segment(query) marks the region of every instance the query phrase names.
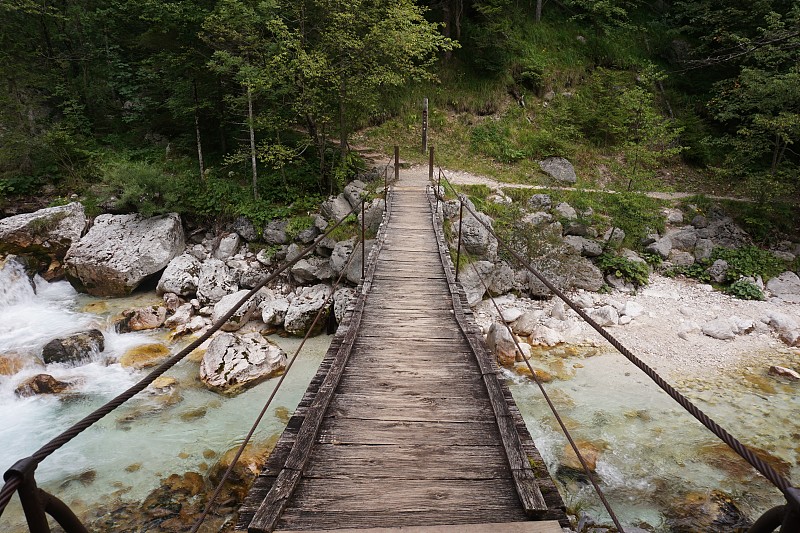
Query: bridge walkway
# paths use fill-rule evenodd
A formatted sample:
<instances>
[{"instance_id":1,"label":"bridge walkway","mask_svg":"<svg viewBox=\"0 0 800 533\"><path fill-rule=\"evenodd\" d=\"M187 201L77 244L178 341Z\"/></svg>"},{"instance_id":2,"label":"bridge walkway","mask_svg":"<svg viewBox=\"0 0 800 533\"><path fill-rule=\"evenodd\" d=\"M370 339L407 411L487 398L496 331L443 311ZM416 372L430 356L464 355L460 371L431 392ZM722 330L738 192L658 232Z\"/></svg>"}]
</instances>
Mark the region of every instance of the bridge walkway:
<instances>
[{"instance_id":1,"label":"bridge walkway","mask_svg":"<svg viewBox=\"0 0 800 533\"><path fill-rule=\"evenodd\" d=\"M533 531L561 532L558 520L566 525L562 503L508 391L484 347L461 290L443 266L447 252L434 229L432 211L423 178L401 180L391 195L389 214L378 237L362 295L341 326L324 361L241 510L237 529L250 531L331 529L502 523L544 520Z\"/></svg>"}]
</instances>

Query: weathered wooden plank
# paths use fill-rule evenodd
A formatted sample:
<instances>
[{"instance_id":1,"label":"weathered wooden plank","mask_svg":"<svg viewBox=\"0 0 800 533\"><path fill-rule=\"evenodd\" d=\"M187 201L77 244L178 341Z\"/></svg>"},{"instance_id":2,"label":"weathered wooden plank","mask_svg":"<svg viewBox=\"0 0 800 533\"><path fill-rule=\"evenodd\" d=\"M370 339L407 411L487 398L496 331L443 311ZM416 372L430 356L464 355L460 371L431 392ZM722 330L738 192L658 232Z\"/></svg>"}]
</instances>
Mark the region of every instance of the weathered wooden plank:
<instances>
[{"instance_id":1,"label":"weathered wooden plank","mask_svg":"<svg viewBox=\"0 0 800 533\"><path fill-rule=\"evenodd\" d=\"M359 445L318 445L315 449L315 457L304 473L305 478L322 478L417 479L437 480L442 479L497 479L510 478L512 474L509 468L502 448L498 446L469 446L447 447L432 445L367 446Z\"/></svg>"},{"instance_id":2,"label":"weathered wooden plank","mask_svg":"<svg viewBox=\"0 0 800 533\"><path fill-rule=\"evenodd\" d=\"M340 529L344 523L355 529L371 528L379 524L383 527L408 527L407 532L415 531L414 526L450 524L469 524L486 521L524 521L527 517L518 509L487 509L480 507L458 509L445 514L441 511L385 512L381 511L357 512L321 512L291 509L283 514L280 524L280 530ZM478 530L482 533L493 530ZM544 533L552 533L546 529Z\"/></svg>"},{"instance_id":3,"label":"weathered wooden plank","mask_svg":"<svg viewBox=\"0 0 800 533\"><path fill-rule=\"evenodd\" d=\"M459 533L485 533L489 531L496 533L563 533L562 527L557 520L531 522L527 521L511 522L506 521L490 523L468 523L453 525L447 525L441 524L425 526L415 525L408 528L401 526L397 528L386 528L382 527L376 528L359 528L337 529L337 533L412 533ZM329 530L305 530L305 533L329 533ZM284 533L298 533L287 530Z\"/></svg>"},{"instance_id":4,"label":"weathered wooden plank","mask_svg":"<svg viewBox=\"0 0 800 533\"><path fill-rule=\"evenodd\" d=\"M490 446L499 444L495 422L464 422L394 421L371 421L366 425L363 420L347 418L328 418L324 422L316 442L328 444L357 444L368 445L417 444L421 442L435 442L442 446Z\"/></svg>"},{"instance_id":5,"label":"weathered wooden plank","mask_svg":"<svg viewBox=\"0 0 800 533\"><path fill-rule=\"evenodd\" d=\"M316 483L312 480L303 479L298 486L292 503L294 508L308 512L320 511L331 512L359 512L380 509L386 512L423 512L440 510L444 508L463 509L478 506L484 509L504 509L520 505L515 494L508 490L508 480L502 479L462 480L464 479L440 480L433 486L425 480L403 480L385 487L386 491L378 491L370 484L354 483L341 479L326 479L324 483Z\"/></svg>"}]
</instances>

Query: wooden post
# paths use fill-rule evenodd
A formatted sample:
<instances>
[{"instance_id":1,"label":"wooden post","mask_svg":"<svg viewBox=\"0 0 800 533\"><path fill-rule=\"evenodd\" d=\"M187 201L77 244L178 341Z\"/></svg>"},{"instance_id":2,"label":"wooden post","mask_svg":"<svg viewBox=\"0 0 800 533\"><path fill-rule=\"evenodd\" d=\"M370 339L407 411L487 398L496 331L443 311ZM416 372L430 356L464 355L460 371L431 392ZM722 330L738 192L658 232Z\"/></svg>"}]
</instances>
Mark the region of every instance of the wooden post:
<instances>
[{"instance_id":1,"label":"wooden post","mask_svg":"<svg viewBox=\"0 0 800 533\"><path fill-rule=\"evenodd\" d=\"M395 144L394 149L394 168L395 178L394 176L395 181L399 181L399 146Z\"/></svg>"},{"instance_id":2,"label":"wooden post","mask_svg":"<svg viewBox=\"0 0 800 533\"><path fill-rule=\"evenodd\" d=\"M362 251L361 279L363 283L365 275L365 225L366 221L365 216L365 202L366 200L362 198L361 203L361 240Z\"/></svg>"},{"instance_id":3,"label":"wooden post","mask_svg":"<svg viewBox=\"0 0 800 533\"><path fill-rule=\"evenodd\" d=\"M429 155L429 181L432 181L433 177L434 165L434 146L430 146Z\"/></svg>"},{"instance_id":4,"label":"wooden post","mask_svg":"<svg viewBox=\"0 0 800 533\"><path fill-rule=\"evenodd\" d=\"M423 154L427 152L428 136L428 99L426 96L423 103L422 126L422 152Z\"/></svg>"},{"instance_id":5,"label":"wooden post","mask_svg":"<svg viewBox=\"0 0 800 533\"><path fill-rule=\"evenodd\" d=\"M461 251L462 241L463 210L464 206L463 199L460 198L460 202L459 223L458 242L456 262L455 269L455 281L458 282L459 272L459 267Z\"/></svg>"}]
</instances>

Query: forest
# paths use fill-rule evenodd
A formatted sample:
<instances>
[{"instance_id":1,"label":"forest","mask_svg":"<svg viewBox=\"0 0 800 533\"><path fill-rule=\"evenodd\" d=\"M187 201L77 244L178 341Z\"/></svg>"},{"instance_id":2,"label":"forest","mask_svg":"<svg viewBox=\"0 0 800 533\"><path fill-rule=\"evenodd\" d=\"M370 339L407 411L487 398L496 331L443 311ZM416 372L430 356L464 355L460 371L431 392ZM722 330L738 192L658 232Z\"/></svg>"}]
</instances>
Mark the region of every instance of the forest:
<instances>
[{"instance_id":1,"label":"forest","mask_svg":"<svg viewBox=\"0 0 800 533\"><path fill-rule=\"evenodd\" d=\"M307 211L344 185L362 166L356 143L383 150L394 144L416 147L421 98L431 96L431 130L441 132L442 161L494 173L510 168L509 180L536 181L535 161L553 155L570 157L590 184L608 174L612 185L639 190L669 187L702 192L725 190L772 210L781 201L797 199L800 155L800 4L792 0L722 1L558 0L392 0L174 0L0 0L0 75L6 89L0 93L0 204L27 197L57 205L78 196L91 213L137 211L147 215L173 210L205 220L243 215L258 223Z\"/></svg>"}]
</instances>

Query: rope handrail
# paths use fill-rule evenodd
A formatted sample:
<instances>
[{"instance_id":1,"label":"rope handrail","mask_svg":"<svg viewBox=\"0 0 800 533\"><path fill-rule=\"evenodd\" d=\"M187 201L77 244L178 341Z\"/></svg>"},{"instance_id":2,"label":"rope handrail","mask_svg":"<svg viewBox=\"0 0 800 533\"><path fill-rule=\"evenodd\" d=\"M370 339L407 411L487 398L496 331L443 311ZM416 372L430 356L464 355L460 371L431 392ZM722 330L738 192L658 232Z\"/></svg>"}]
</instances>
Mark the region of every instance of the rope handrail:
<instances>
[{"instance_id":1,"label":"rope handrail","mask_svg":"<svg viewBox=\"0 0 800 533\"><path fill-rule=\"evenodd\" d=\"M533 380L540 390L556 420L580 463L583 470L590 482L617 529L622 533L624 533L623 528L608 500L600 487L595 475L589 467L587 462L550 398L533 368L528 358L522 357L529 370ZM524 354L519 343L509 324L504 322L517 351ZM489 291L489 287L482 275L476 270L477 276L487 293ZM490 295L490 300L501 317L502 313L494 297ZM465 249L464 251L468 258L473 259L470 253ZM461 228L459 228L459 242L461 237ZM458 263L453 267L458 270ZM439 198L438 191L436 191L436 197Z\"/></svg>"},{"instance_id":2,"label":"rope handrail","mask_svg":"<svg viewBox=\"0 0 800 533\"><path fill-rule=\"evenodd\" d=\"M326 299L323 305L316 314L304 337L292 356L279 379L237 451L214 490L201 515L190 529L190 533L196 533L203 523L221 492L223 487L241 456L282 385L307 341L310 337L327 306L333 300L335 292L346 275L351 263L356 256L355 247L336 281L332 286L331 293ZM364 246L364 242L360 239L356 242Z\"/></svg>"},{"instance_id":3,"label":"rope handrail","mask_svg":"<svg viewBox=\"0 0 800 533\"><path fill-rule=\"evenodd\" d=\"M523 266L574 311L618 351L642 371L674 400L746 461L771 483L782 492L793 509L800 510L800 490L792 486L789 480L732 435L665 380L653 369L641 360L594 320L557 287L521 257L519 253L503 241L494 231L492 227L483 221L455 190L444 171L440 168L440 174L456 195L460 204L476 219L519 264ZM438 197L441 191L436 190Z\"/></svg>"},{"instance_id":4,"label":"rope handrail","mask_svg":"<svg viewBox=\"0 0 800 533\"><path fill-rule=\"evenodd\" d=\"M366 197L360 200L346 215L338 220L304 249L293 259L285 263L277 270L256 285L203 334L175 355L158 366L141 380L49 441L30 456L19 461L3 475L5 483L0 491L0 517L14 494L23 482L24 474L34 472L40 463L57 450L150 385L153 381L187 356L215 333L251 298L261 289L314 250L320 242L326 238L350 216L366 203Z\"/></svg>"}]
</instances>

